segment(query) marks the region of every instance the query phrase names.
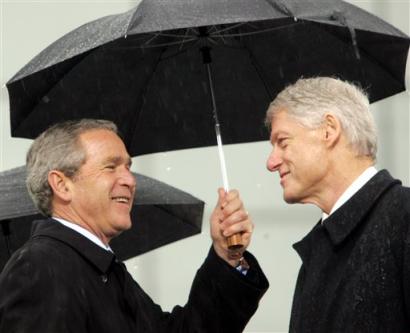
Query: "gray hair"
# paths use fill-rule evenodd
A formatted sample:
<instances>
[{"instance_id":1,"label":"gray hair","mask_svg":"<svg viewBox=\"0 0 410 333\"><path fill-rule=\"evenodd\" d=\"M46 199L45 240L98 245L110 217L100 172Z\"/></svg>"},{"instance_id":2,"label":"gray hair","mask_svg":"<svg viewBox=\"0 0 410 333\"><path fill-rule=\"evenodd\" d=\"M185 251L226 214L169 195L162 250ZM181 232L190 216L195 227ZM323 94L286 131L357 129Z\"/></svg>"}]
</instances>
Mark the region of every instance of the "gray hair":
<instances>
[{"instance_id":1,"label":"gray hair","mask_svg":"<svg viewBox=\"0 0 410 333\"><path fill-rule=\"evenodd\" d=\"M351 83L334 78L326 77L316 77L318 78L300 79L295 83L287 87L281 92L276 97L269 107L266 115L265 124L270 127L275 114L284 110L291 117L304 127L312 129L317 128L323 123L325 114L330 113L336 116L339 120L345 135L352 149L356 152L358 156L368 156L376 161L377 145L377 137L375 121L370 111L368 98L365 92L360 88Z\"/></svg>"},{"instance_id":2,"label":"gray hair","mask_svg":"<svg viewBox=\"0 0 410 333\"><path fill-rule=\"evenodd\" d=\"M64 173L68 177L73 177L79 169L85 162L86 154L79 140L79 136L83 133L92 130L103 129L111 131L118 134L117 126L113 122L105 120L86 119L74 120L58 123L49 128L37 137L32 144L27 154L26 159L27 174L26 185L29 193L34 203L41 213L47 216L51 216L52 212L52 204L53 192L48 182L48 175L51 170L58 170Z\"/></svg>"}]
</instances>

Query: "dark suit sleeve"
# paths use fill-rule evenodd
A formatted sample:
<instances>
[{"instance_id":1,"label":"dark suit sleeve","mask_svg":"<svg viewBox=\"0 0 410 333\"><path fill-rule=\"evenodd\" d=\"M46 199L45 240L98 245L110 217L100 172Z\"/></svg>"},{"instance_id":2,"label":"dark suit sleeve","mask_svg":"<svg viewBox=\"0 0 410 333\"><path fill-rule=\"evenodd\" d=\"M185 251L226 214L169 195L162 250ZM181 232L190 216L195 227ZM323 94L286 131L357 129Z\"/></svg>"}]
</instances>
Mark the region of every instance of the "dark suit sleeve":
<instances>
[{"instance_id":1,"label":"dark suit sleeve","mask_svg":"<svg viewBox=\"0 0 410 333\"><path fill-rule=\"evenodd\" d=\"M401 188L402 194L402 211L397 213L403 216L404 224L407 225L407 230L404 242L403 259L403 279L402 281L404 298L407 322L410 326L410 189L403 187Z\"/></svg>"},{"instance_id":2,"label":"dark suit sleeve","mask_svg":"<svg viewBox=\"0 0 410 333\"><path fill-rule=\"evenodd\" d=\"M256 311L261 298L268 288L269 284L256 259L248 252L244 255L250 266L248 273L244 276L216 255L212 247L207 258L195 277L189 299L188 304L192 309L192 318L196 318L198 323L192 329L196 327L202 327L201 332L242 332L251 317ZM195 331L188 329L189 332Z\"/></svg>"},{"instance_id":3,"label":"dark suit sleeve","mask_svg":"<svg viewBox=\"0 0 410 333\"><path fill-rule=\"evenodd\" d=\"M198 271L194 279L187 304L183 307L177 306L169 313L163 312L158 305L154 305L148 296L144 293L144 305L140 304L139 309L144 308L144 319L150 326L144 328L144 332L180 333L184 332L219 333L229 333L242 332L251 317L257 309L259 301L268 288L269 284L256 259L249 253L245 253L245 257L251 267L246 277L218 257L212 247L205 261ZM143 293L141 288L138 293ZM143 314L139 311L139 317ZM149 309L150 313L145 312Z\"/></svg>"},{"instance_id":4,"label":"dark suit sleeve","mask_svg":"<svg viewBox=\"0 0 410 333\"><path fill-rule=\"evenodd\" d=\"M56 281L60 280L55 276L56 271L49 266L45 259L47 255L43 253L39 257L28 251L23 250L15 253L6 266L0 280L0 333L45 333L49 332L68 333L86 333L85 329L86 325L84 322L86 317L84 311L78 303L76 304L70 292L64 290Z\"/></svg>"}]
</instances>

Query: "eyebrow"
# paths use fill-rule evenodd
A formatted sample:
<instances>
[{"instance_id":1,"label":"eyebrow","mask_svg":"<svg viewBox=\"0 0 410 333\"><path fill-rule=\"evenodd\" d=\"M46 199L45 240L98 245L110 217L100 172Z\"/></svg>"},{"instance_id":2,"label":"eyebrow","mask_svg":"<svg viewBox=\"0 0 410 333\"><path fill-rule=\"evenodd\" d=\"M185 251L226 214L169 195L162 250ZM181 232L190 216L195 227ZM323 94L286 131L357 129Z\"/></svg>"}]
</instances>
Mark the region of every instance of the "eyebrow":
<instances>
[{"instance_id":1,"label":"eyebrow","mask_svg":"<svg viewBox=\"0 0 410 333\"><path fill-rule=\"evenodd\" d=\"M129 167L131 167L132 163L132 159L128 156L124 160L124 157L118 156L117 156L108 157L108 158L104 160L103 161L104 164L109 163L113 163L117 165L121 164L125 162L125 164Z\"/></svg>"},{"instance_id":2,"label":"eyebrow","mask_svg":"<svg viewBox=\"0 0 410 333\"><path fill-rule=\"evenodd\" d=\"M289 136L289 133L283 130L279 130L278 132L274 133L274 135L271 135L270 140L271 144L274 141L278 140L277 139L280 135L284 135Z\"/></svg>"}]
</instances>

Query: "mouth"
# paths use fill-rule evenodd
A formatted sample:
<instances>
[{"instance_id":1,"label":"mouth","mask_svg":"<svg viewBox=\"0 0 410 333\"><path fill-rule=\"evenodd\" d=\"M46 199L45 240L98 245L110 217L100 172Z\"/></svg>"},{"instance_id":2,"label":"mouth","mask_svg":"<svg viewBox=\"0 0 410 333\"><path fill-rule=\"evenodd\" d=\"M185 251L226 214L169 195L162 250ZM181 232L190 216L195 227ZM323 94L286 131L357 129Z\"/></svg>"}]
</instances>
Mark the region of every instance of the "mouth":
<instances>
[{"instance_id":1,"label":"mouth","mask_svg":"<svg viewBox=\"0 0 410 333\"><path fill-rule=\"evenodd\" d=\"M281 172L280 175L280 183L283 187L284 180L287 175L291 173L288 171L286 172Z\"/></svg>"},{"instance_id":2,"label":"mouth","mask_svg":"<svg viewBox=\"0 0 410 333\"><path fill-rule=\"evenodd\" d=\"M118 203L125 204L129 206L131 201L131 198L127 196L116 196L111 198L112 200Z\"/></svg>"}]
</instances>

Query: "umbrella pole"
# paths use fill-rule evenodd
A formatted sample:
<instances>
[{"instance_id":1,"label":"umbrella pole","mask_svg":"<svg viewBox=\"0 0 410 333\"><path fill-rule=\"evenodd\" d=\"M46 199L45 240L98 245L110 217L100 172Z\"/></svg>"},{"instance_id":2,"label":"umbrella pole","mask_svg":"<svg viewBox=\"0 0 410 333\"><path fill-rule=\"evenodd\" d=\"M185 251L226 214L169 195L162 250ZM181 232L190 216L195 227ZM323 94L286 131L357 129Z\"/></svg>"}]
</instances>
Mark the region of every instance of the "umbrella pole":
<instances>
[{"instance_id":1,"label":"umbrella pole","mask_svg":"<svg viewBox=\"0 0 410 333\"><path fill-rule=\"evenodd\" d=\"M225 158L223 147L221 134L220 125L217 114L216 108L216 104L214 95L212 77L211 73L210 64L206 64L208 75L208 80L210 88L213 107L213 114L215 122L215 135L216 133L218 151L222 176L223 184L225 192L229 192L229 184L226 167Z\"/></svg>"},{"instance_id":2,"label":"umbrella pole","mask_svg":"<svg viewBox=\"0 0 410 333\"><path fill-rule=\"evenodd\" d=\"M222 174L223 184L225 192L229 192L229 186L226 168L225 158L223 148L221 132L220 125L218 117L213 84L211 68L210 63L211 63L210 50L209 46L201 48L204 64L206 65L208 77L208 82L211 94L212 103L213 111L213 115L215 122L215 130L217 141L221 172ZM227 237L227 242L229 250L236 250L242 248L243 244L241 234L238 233Z\"/></svg>"}]
</instances>

